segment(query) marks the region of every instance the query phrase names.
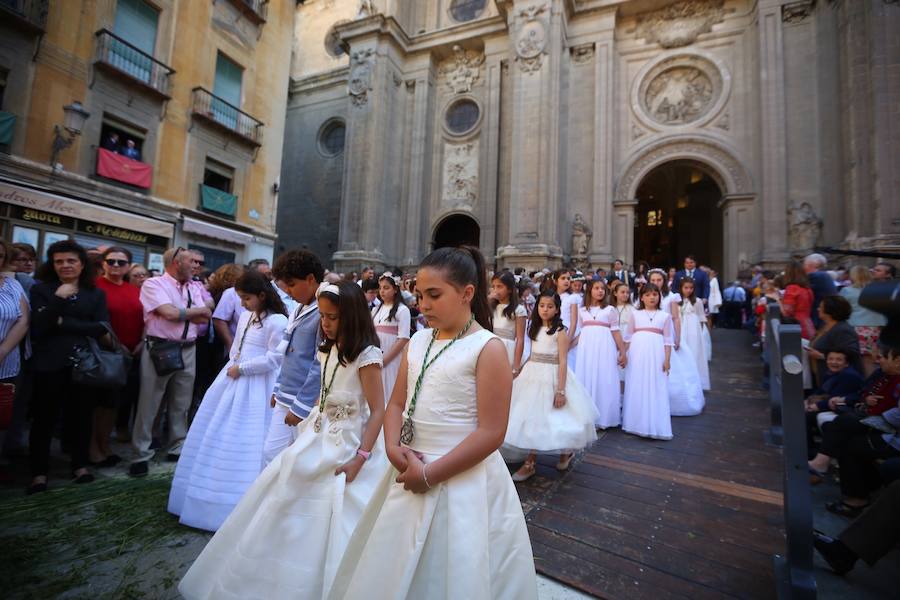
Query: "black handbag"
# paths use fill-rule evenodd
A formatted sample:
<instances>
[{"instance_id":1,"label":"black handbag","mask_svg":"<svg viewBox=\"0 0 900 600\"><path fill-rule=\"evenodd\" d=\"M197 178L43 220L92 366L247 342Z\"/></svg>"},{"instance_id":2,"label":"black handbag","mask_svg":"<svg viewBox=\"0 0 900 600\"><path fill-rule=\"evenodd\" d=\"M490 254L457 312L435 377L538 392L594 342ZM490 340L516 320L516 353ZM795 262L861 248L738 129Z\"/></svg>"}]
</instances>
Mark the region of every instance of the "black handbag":
<instances>
[{"instance_id":1,"label":"black handbag","mask_svg":"<svg viewBox=\"0 0 900 600\"><path fill-rule=\"evenodd\" d=\"M182 352L185 339L189 330L190 321L186 321L182 335L181 340L167 340L147 338L147 350L156 372L158 376L165 376L178 371L184 370L185 366ZM191 308L192 300L188 290L188 296L187 309Z\"/></svg>"},{"instance_id":2,"label":"black handbag","mask_svg":"<svg viewBox=\"0 0 900 600\"><path fill-rule=\"evenodd\" d=\"M113 344L113 350L104 349L94 337L86 337L86 345L75 347L73 358L72 381L81 385L105 389L118 389L125 386L131 365L131 357L122 351L121 346L117 337L108 323L102 323L110 336Z\"/></svg>"}]
</instances>

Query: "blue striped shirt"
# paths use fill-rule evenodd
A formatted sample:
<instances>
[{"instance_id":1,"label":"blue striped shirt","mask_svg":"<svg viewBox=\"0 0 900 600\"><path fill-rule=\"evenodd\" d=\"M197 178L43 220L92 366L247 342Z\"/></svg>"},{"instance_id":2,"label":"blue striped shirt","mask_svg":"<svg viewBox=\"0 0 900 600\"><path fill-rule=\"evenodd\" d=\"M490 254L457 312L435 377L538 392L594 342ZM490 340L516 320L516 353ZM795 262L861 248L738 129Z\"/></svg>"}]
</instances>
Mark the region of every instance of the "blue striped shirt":
<instances>
[{"instance_id":1,"label":"blue striped shirt","mask_svg":"<svg viewBox=\"0 0 900 600\"><path fill-rule=\"evenodd\" d=\"M1 277L2 286L0 290L0 340L4 340L18 319L22 316L21 299L25 298L27 303L27 297L21 284L14 277ZM0 379L12 378L19 374L21 363L19 345L17 344L0 364Z\"/></svg>"}]
</instances>

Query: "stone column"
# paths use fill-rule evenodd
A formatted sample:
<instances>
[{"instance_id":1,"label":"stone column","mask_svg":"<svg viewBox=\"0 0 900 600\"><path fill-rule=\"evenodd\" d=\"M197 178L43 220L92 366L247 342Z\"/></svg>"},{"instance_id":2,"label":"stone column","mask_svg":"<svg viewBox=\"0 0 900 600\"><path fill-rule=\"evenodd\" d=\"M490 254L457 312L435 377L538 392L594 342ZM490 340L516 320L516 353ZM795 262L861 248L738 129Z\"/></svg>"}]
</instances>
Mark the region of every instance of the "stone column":
<instances>
[{"instance_id":1,"label":"stone column","mask_svg":"<svg viewBox=\"0 0 900 600\"><path fill-rule=\"evenodd\" d=\"M754 207L756 199L756 194L727 194L719 201L718 206L723 212L724 241L723 248L723 262L720 283L734 280L741 265L749 265L753 257L757 255L757 242L750 225L755 222Z\"/></svg>"},{"instance_id":2,"label":"stone column","mask_svg":"<svg viewBox=\"0 0 900 600\"><path fill-rule=\"evenodd\" d=\"M514 0L509 7L508 16L514 56L511 66L513 103L509 221L509 245L498 249L499 266L558 266L562 261L562 251L558 243L559 230L559 151L560 64L562 49L562 28L563 8L561 0Z\"/></svg>"},{"instance_id":3,"label":"stone column","mask_svg":"<svg viewBox=\"0 0 900 600\"><path fill-rule=\"evenodd\" d=\"M761 221L762 257L764 262L781 263L789 258L786 215L787 209L787 165L786 161L784 63L782 21L782 5L785 0L760 0L758 6L758 44L760 83L759 88L761 193L762 216Z\"/></svg>"},{"instance_id":4,"label":"stone column","mask_svg":"<svg viewBox=\"0 0 900 600\"><path fill-rule=\"evenodd\" d=\"M611 210L611 228L616 231L615 242L611 247L615 258L623 260L628 265L634 265L634 245L635 209L639 202L636 198L625 201L610 202Z\"/></svg>"},{"instance_id":5,"label":"stone column","mask_svg":"<svg viewBox=\"0 0 900 600\"><path fill-rule=\"evenodd\" d=\"M410 152L410 162L408 170L408 196L406 201L405 236L402 265L407 268L416 266L425 254L429 229L423 213L423 207L428 206L431 186L432 152L428 151L432 146L432 135L429 117L431 113L430 107L433 103L433 81L430 70L413 81L408 81L407 86L413 94L413 110Z\"/></svg>"},{"instance_id":6,"label":"stone column","mask_svg":"<svg viewBox=\"0 0 900 600\"><path fill-rule=\"evenodd\" d=\"M613 220L614 168L613 129L615 105L614 85L615 53L614 41L615 19L615 11L611 10L603 18L602 29L595 41L594 52L595 67L594 102L595 118L594 116L593 197L592 226L594 235L592 239L589 260L594 267L602 266L606 269L619 254L613 252ZM629 242L629 252L633 248L633 244ZM633 237L633 228L629 232L629 236Z\"/></svg>"},{"instance_id":7,"label":"stone column","mask_svg":"<svg viewBox=\"0 0 900 600\"><path fill-rule=\"evenodd\" d=\"M488 262L494 262L498 244L498 187L501 105L501 83L503 76L502 62L497 58L485 65L486 100L485 121L481 136L483 140L482 147L486 150L483 155L484 168L480 188L482 223L481 234L482 250Z\"/></svg>"},{"instance_id":8,"label":"stone column","mask_svg":"<svg viewBox=\"0 0 900 600\"><path fill-rule=\"evenodd\" d=\"M333 254L335 269L340 271L357 269L369 263L379 269L385 266L385 257L377 248L379 192L383 171L385 154L379 145L385 138L385 97L383 81L386 71L379 62L375 35L357 40L351 49L348 88L350 105L347 120L347 136L338 243L338 251Z\"/></svg>"}]
</instances>

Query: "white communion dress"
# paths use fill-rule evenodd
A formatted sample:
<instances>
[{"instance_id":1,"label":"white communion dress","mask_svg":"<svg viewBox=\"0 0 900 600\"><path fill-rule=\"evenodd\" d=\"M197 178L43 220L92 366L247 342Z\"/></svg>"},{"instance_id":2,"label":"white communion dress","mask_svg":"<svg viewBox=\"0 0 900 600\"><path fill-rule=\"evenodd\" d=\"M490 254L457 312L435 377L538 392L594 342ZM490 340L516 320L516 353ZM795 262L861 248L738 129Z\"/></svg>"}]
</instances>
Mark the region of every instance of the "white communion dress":
<instances>
[{"instance_id":1,"label":"white communion dress","mask_svg":"<svg viewBox=\"0 0 900 600\"><path fill-rule=\"evenodd\" d=\"M538 598L532 551L520 502L509 472L496 450L482 462L446 481L436 484L424 494L413 494L394 481L397 473L393 470L385 477L352 539L337 574L330 599L524 600ZM452 450L477 428L476 367L481 350L495 335L481 329L460 339L437 359L425 374L413 418L415 436L409 448L422 454L425 463L432 463ZM408 402L410 401L433 331L425 330L414 335L408 347ZM433 358L451 340L436 340L429 355Z\"/></svg>"},{"instance_id":2,"label":"white communion dress","mask_svg":"<svg viewBox=\"0 0 900 600\"><path fill-rule=\"evenodd\" d=\"M218 529L265 466L263 450L271 415L270 399L283 357L283 352L279 347L288 318L279 314L268 315L259 322L253 313L245 311L240 317L230 352L230 359L207 390L189 430L175 471L167 509L179 517L182 524L211 531ZM228 376L227 369L235 364L241 367L241 375L236 380Z\"/></svg>"},{"instance_id":3,"label":"white communion dress","mask_svg":"<svg viewBox=\"0 0 900 600\"><path fill-rule=\"evenodd\" d=\"M693 303L685 301L678 308L680 313L681 327L681 343L686 344L695 363L703 390L710 390L710 381L709 368L706 349L707 342L704 332L707 319L702 302L698 300Z\"/></svg>"},{"instance_id":4,"label":"white communion dress","mask_svg":"<svg viewBox=\"0 0 900 600\"><path fill-rule=\"evenodd\" d=\"M630 303L620 306L614 307L619 326L619 330L624 340L627 339L629 332L628 328L630 323L631 313L637 309L631 304ZM626 369L619 367L619 382L625 382Z\"/></svg>"},{"instance_id":5,"label":"white communion dress","mask_svg":"<svg viewBox=\"0 0 900 600\"><path fill-rule=\"evenodd\" d=\"M667 376L663 369L665 357L665 346L674 346L674 328L671 315L661 310L652 311L634 310L631 314L626 340L629 344L622 417L622 430L644 437L666 440L673 438L671 424Z\"/></svg>"},{"instance_id":6,"label":"white communion dress","mask_svg":"<svg viewBox=\"0 0 900 600\"><path fill-rule=\"evenodd\" d=\"M621 422L621 399L618 360L618 350L612 332L619 332L618 313L613 306L602 307L581 308L578 313L580 330L576 366L574 370L576 377L591 397L598 414L595 425L604 429L619 426Z\"/></svg>"},{"instance_id":7,"label":"white communion dress","mask_svg":"<svg viewBox=\"0 0 900 600\"><path fill-rule=\"evenodd\" d=\"M705 405L705 400L699 372L695 362L693 350L682 335L678 350L673 347L670 360L670 371L668 379L668 384L671 416L694 416L701 413ZM677 308L677 300L681 297L677 294L670 293L661 301L661 309L671 316L671 310L673 305Z\"/></svg>"},{"instance_id":8,"label":"white communion dress","mask_svg":"<svg viewBox=\"0 0 900 600\"><path fill-rule=\"evenodd\" d=\"M381 349L370 345L351 363L339 367L336 347L327 355L319 353L323 386L333 379L322 414L317 404L306 419L298 425L297 440L268 465L194 563L179 585L179 591L188 599L233 600L254 598L270 600L320 599L326 596L348 541L389 466L381 436L353 482L346 483L346 474L335 475L335 470L355 457L369 412L358 374L362 367L381 363ZM316 432L316 423L321 415L320 429Z\"/></svg>"},{"instance_id":9,"label":"white communion dress","mask_svg":"<svg viewBox=\"0 0 900 600\"><path fill-rule=\"evenodd\" d=\"M515 353L516 339L516 320L520 317L527 317L527 313L525 307L520 304L516 307L514 314L514 318L510 319L503 314L504 310L508 307L508 304L499 304L494 308L493 321L493 331L503 342L506 347L509 360L511 365L513 365ZM524 351L522 359L524 361Z\"/></svg>"},{"instance_id":10,"label":"white communion dress","mask_svg":"<svg viewBox=\"0 0 900 600\"><path fill-rule=\"evenodd\" d=\"M372 316L382 352L385 354L391 349L398 339L409 339L411 314L408 307L401 301L393 319L389 318L392 307L382 304L372 310ZM387 365L383 366L382 371L385 405L389 402L399 371L402 357L402 351Z\"/></svg>"},{"instance_id":11,"label":"white communion dress","mask_svg":"<svg viewBox=\"0 0 900 600\"><path fill-rule=\"evenodd\" d=\"M583 295L570 292L561 295L561 318L566 328L566 331L572 333L573 336L579 333L577 320L571 323L571 308L573 305L579 308L583 305ZM573 346L571 344L568 353L568 368L575 370L577 359L577 345Z\"/></svg>"},{"instance_id":12,"label":"white communion dress","mask_svg":"<svg viewBox=\"0 0 900 600\"><path fill-rule=\"evenodd\" d=\"M558 454L581 449L591 445L597 438L594 424L597 419L597 413L590 395L579 382L571 368L567 370L565 390L566 404L560 408L554 408L555 393L558 388L559 360L557 336L566 335L565 330L559 330L551 335L542 327L532 345L532 352L518 377L514 380L509 420L504 445L510 456L515 456L515 452L536 452Z\"/></svg>"}]
</instances>

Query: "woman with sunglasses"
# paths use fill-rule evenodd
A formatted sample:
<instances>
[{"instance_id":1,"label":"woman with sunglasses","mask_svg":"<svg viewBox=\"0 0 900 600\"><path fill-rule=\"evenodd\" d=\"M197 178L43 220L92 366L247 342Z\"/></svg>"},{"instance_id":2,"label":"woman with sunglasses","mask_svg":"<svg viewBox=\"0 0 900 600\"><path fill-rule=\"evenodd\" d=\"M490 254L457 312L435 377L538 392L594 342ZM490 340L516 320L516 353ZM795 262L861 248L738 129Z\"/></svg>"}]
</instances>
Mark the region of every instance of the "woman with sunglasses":
<instances>
[{"instance_id":1,"label":"woman with sunglasses","mask_svg":"<svg viewBox=\"0 0 900 600\"><path fill-rule=\"evenodd\" d=\"M125 352L134 357L126 386L100 394L95 408L90 451L90 463L100 467L112 467L122 459L113 453L109 446L109 437L114 425L118 428L117 436L120 442L129 441L130 419L139 391L139 357L142 346L143 320L143 311L138 288L126 282L125 277L131 268L132 254L127 248L111 246L102 253L102 275L96 279L96 286L105 292L111 325Z\"/></svg>"}]
</instances>

